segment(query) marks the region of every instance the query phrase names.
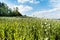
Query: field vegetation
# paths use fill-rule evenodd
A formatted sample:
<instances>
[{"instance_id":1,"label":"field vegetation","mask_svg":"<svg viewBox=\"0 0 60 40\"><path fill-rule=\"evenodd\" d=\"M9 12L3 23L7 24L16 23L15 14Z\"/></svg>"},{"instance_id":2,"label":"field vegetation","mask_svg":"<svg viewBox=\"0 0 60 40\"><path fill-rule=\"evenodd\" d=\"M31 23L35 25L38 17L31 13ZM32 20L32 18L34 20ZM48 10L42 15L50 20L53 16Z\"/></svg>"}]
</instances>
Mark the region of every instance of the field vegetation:
<instances>
[{"instance_id":1,"label":"field vegetation","mask_svg":"<svg viewBox=\"0 0 60 40\"><path fill-rule=\"evenodd\" d=\"M27 18L13 17L0 17L0 40L60 40L60 21L58 20L42 19L36 18Z\"/></svg>"}]
</instances>

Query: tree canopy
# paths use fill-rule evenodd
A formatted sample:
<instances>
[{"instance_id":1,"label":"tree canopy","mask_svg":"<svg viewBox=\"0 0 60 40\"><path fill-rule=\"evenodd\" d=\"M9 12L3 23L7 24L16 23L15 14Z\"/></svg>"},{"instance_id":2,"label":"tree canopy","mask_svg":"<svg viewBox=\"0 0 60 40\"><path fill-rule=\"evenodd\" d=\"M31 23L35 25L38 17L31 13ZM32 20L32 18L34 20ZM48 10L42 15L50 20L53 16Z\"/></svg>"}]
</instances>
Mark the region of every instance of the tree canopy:
<instances>
[{"instance_id":1,"label":"tree canopy","mask_svg":"<svg viewBox=\"0 0 60 40\"><path fill-rule=\"evenodd\" d=\"M22 16L22 14L18 11L18 7L17 7L12 11L13 10L6 5L8 4L2 3L0 1L0 16Z\"/></svg>"}]
</instances>

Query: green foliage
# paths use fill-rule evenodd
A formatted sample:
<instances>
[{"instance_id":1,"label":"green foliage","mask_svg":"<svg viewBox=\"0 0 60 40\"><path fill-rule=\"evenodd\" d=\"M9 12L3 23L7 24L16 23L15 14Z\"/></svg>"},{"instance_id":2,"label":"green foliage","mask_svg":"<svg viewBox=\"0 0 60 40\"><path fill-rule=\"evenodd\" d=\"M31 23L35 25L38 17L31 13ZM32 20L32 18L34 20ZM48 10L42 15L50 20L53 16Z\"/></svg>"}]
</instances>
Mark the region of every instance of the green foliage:
<instances>
[{"instance_id":1,"label":"green foliage","mask_svg":"<svg viewBox=\"0 0 60 40\"><path fill-rule=\"evenodd\" d=\"M0 3L0 16L4 16L7 15L8 11L8 6L6 4L2 3Z\"/></svg>"},{"instance_id":2,"label":"green foliage","mask_svg":"<svg viewBox=\"0 0 60 40\"><path fill-rule=\"evenodd\" d=\"M17 6L16 9L12 11L12 9L8 8L8 7L5 3L1 3L0 1L0 16L21 16L23 15L19 12Z\"/></svg>"},{"instance_id":3,"label":"green foliage","mask_svg":"<svg viewBox=\"0 0 60 40\"><path fill-rule=\"evenodd\" d=\"M22 16L20 12L19 14L18 7L16 7L13 12L13 16Z\"/></svg>"},{"instance_id":4,"label":"green foliage","mask_svg":"<svg viewBox=\"0 0 60 40\"><path fill-rule=\"evenodd\" d=\"M7 18L3 17L5 18L1 17L0 18L0 40L60 40L60 21L58 20L59 21L53 20L42 19L32 18L19 18L13 17L14 18L9 17L11 18L5 17Z\"/></svg>"}]
</instances>

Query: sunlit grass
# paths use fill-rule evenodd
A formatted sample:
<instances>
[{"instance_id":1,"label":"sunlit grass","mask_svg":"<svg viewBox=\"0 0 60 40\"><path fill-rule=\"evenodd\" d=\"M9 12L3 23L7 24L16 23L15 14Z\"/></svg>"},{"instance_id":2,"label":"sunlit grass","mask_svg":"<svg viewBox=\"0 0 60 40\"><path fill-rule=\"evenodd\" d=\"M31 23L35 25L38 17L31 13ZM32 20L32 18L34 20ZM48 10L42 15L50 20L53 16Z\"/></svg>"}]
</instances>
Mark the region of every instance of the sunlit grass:
<instances>
[{"instance_id":1,"label":"sunlit grass","mask_svg":"<svg viewBox=\"0 0 60 40\"><path fill-rule=\"evenodd\" d=\"M27 18L13 17L0 17L0 40L57 40L55 39L60 40L60 21L56 20L45 19L33 18Z\"/></svg>"}]
</instances>

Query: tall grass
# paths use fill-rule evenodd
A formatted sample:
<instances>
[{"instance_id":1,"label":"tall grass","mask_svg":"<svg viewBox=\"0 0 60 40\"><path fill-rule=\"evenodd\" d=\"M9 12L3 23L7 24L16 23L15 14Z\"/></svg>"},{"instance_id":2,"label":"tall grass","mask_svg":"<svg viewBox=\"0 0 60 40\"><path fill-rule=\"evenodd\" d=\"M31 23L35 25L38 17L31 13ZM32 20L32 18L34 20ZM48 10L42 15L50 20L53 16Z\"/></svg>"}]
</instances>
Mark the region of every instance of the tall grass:
<instances>
[{"instance_id":1,"label":"tall grass","mask_svg":"<svg viewBox=\"0 0 60 40\"><path fill-rule=\"evenodd\" d=\"M4 18L0 17L0 40L60 40L60 21L52 20L44 19L30 18L13 18L15 17L11 18Z\"/></svg>"}]
</instances>

